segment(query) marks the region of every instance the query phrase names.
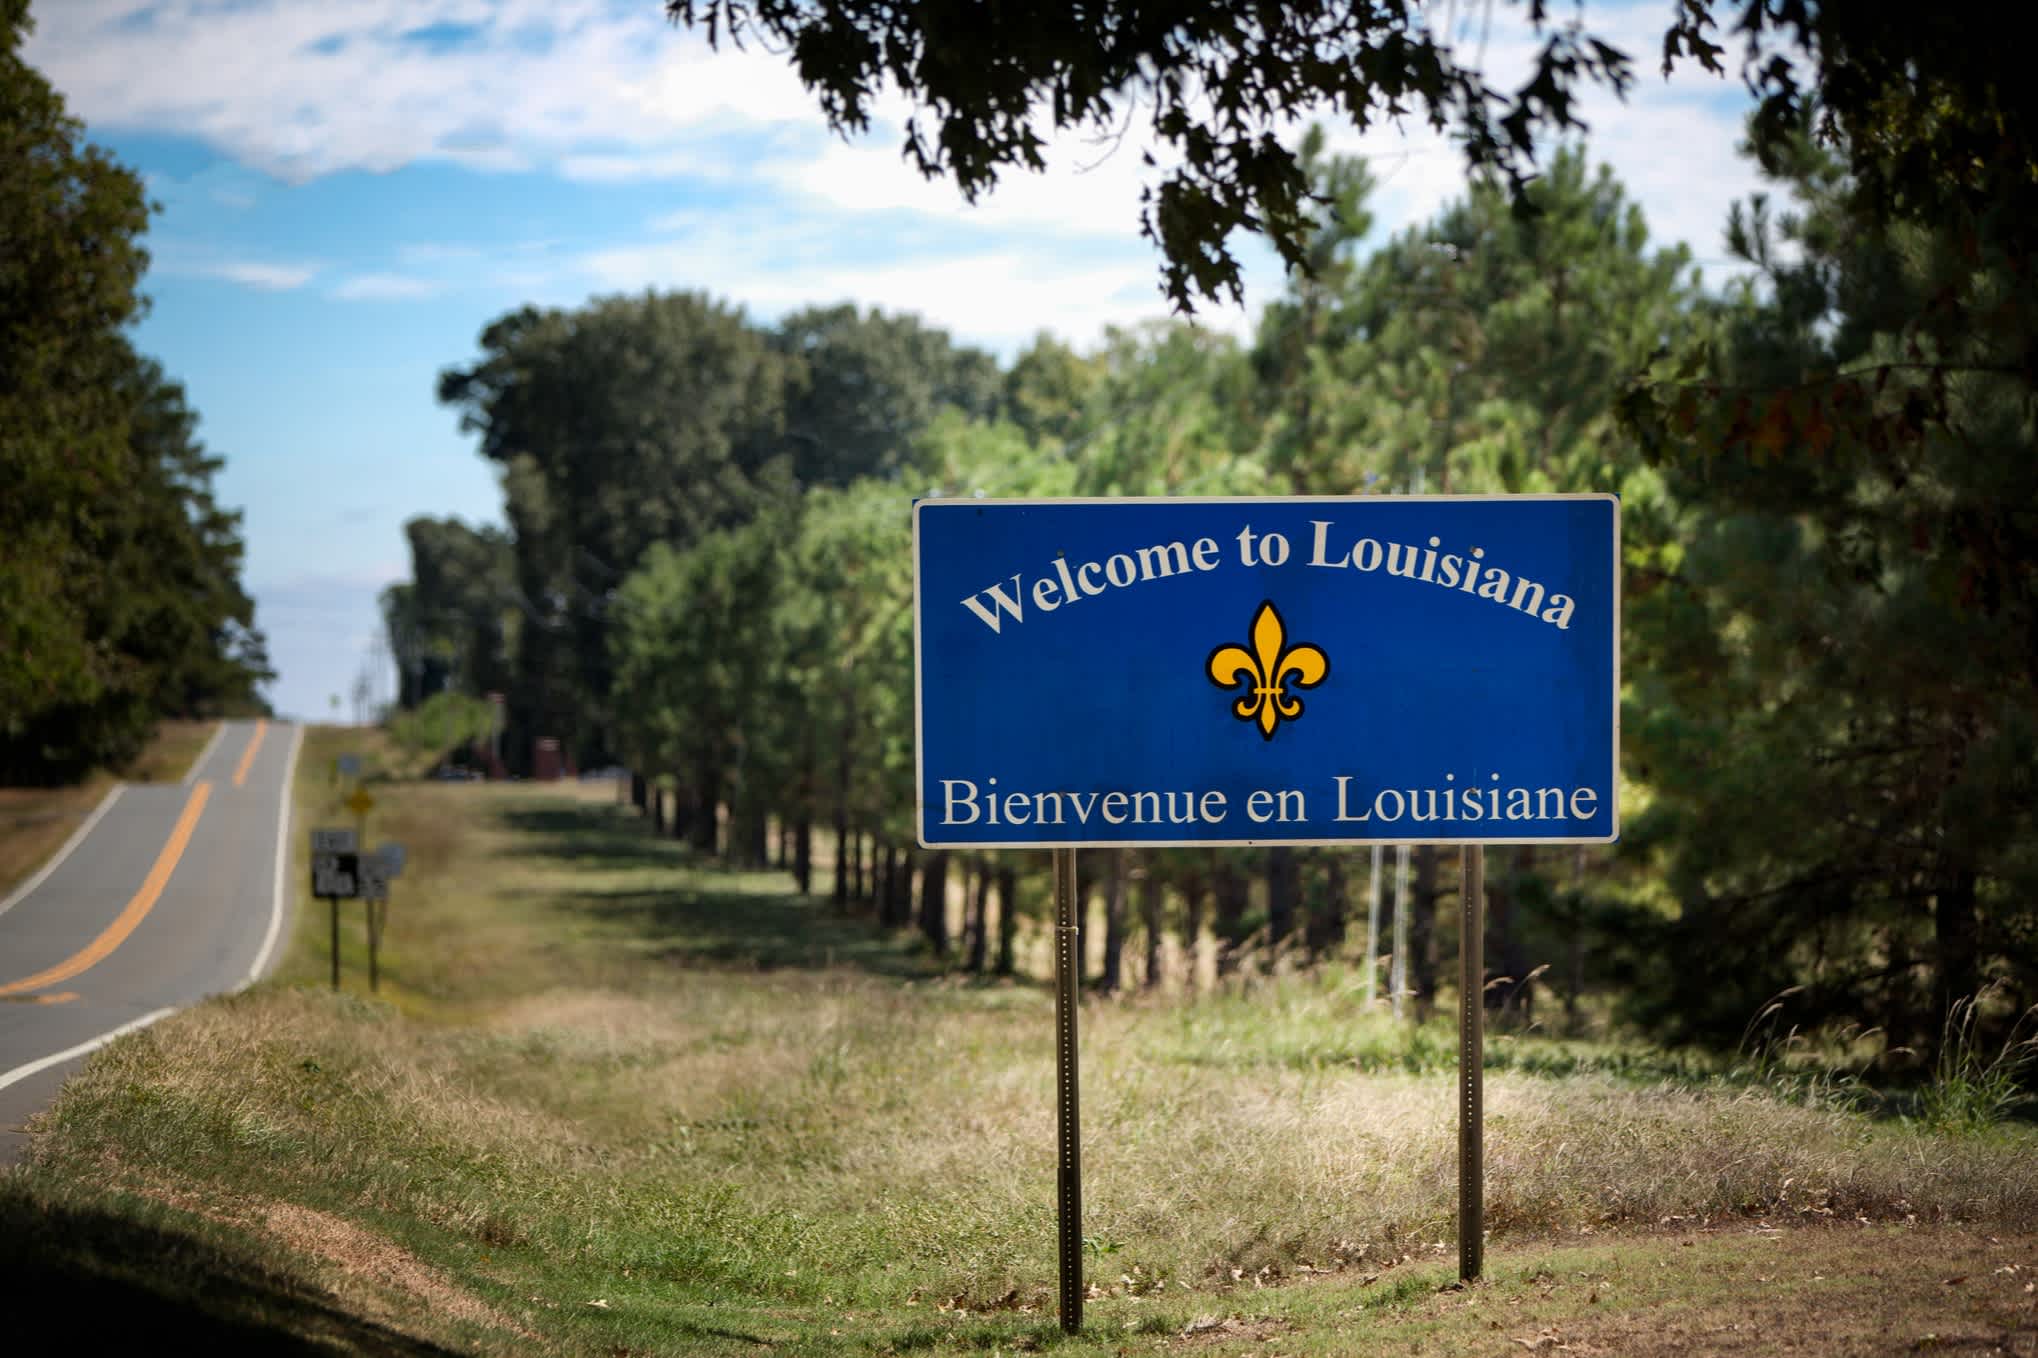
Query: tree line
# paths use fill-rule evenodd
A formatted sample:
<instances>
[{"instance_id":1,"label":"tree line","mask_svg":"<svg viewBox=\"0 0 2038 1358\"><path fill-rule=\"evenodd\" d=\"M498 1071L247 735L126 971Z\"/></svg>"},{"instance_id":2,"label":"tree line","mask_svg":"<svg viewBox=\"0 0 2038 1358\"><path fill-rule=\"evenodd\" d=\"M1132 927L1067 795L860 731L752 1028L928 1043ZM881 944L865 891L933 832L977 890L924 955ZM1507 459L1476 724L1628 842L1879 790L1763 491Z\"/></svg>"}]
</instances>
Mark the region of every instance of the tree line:
<instances>
[{"instance_id":1,"label":"tree line","mask_svg":"<svg viewBox=\"0 0 2038 1358\"><path fill-rule=\"evenodd\" d=\"M1763 144L1775 195L1736 208L1727 232L1745 279L1707 291L1682 247L1658 248L1619 183L1575 148L1554 156L1520 208L1505 188L1476 184L1432 220L1368 249L1370 175L1311 133L1299 149L1313 192L1300 272L1244 344L1179 321L1113 331L1089 354L1041 336L1005 368L910 317L821 307L766 328L699 293L603 298L575 311L518 311L485 331L480 362L447 371L439 386L503 469L508 533L425 519L411 524L416 576L385 600L412 699L432 685L501 686L519 735L559 734L585 761L621 759L658 828L741 864L783 863L800 887L907 929L969 971L1012 971L1022 924L1047 892L1042 855L922 852L913 845L909 516L913 496L1608 491L1623 496L1625 840L1613 849L1510 848L1488 869L1493 999L1516 1015L1611 992L1628 1014L1674 1037L1731 1042L1769 998L1789 990L1792 1021L1880 1024L1893 1051L1929 1055L1952 1000L2001 981L2007 1010L2038 1001L2031 572L2032 390L2014 355L2031 315L2014 266L1967 226L1892 222L1864 182L1798 124ZM1343 851L1099 851L1082 856L1104 940L1100 989L1161 978L1165 940L1214 935L1221 974L1282 951L1304 958L1345 948L1366 867ZM1417 848L1405 900L1410 988L1418 1009L1434 1002L1456 858ZM816 837L838 849L818 881ZM1964 325L1984 302L2006 318Z\"/></svg>"},{"instance_id":2,"label":"tree line","mask_svg":"<svg viewBox=\"0 0 2038 1358\"><path fill-rule=\"evenodd\" d=\"M240 514L217 504L211 484L223 461L204 449L182 387L132 345L126 330L147 305L138 287L148 259L141 243L149 212L139 177L87 142L51 85L19 56L29 25L26 0L0 0L0 487L0 783L58 784L133 758L160 717L267 711L256 685L272 677L252 601L241 583Z\"/></svg>"}]
</instances>

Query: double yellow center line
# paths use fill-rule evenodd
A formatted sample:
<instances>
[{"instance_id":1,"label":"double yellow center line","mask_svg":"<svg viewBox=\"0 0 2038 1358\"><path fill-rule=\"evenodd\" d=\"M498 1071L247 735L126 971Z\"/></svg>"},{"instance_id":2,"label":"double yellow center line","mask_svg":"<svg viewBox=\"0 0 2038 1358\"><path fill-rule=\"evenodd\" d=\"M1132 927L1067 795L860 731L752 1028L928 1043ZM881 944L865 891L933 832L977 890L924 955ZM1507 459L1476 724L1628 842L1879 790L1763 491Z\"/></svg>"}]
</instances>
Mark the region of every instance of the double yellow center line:
<instances>
[{"instance_id":1,"label":"double yellow center line","mask_svg":"<svg viewBox=\"0 0 2038 1358\"><path fill-rule=\"evenodd\" d=\"M34 990L66 981L101 961L125 941L153 908L185 851L209 797L212 784L203 781L194 785L190 796L169 837L141 887L107 928L83 949L54 966L36 974L0 986L0 996ZM242 759L244 769L252 751Z\"/></svg>"},{"instance_id":2,"label":"double yellow center line","mask_svg":"<svg viewBox=\"0 0 2038 1358\"><path fill-rule=\"evenodd\" d=\"M234 787L243 786L266 732L266 720L258 719L252 737L237 766L233 778Z\"/></svg>"}]
</instances>

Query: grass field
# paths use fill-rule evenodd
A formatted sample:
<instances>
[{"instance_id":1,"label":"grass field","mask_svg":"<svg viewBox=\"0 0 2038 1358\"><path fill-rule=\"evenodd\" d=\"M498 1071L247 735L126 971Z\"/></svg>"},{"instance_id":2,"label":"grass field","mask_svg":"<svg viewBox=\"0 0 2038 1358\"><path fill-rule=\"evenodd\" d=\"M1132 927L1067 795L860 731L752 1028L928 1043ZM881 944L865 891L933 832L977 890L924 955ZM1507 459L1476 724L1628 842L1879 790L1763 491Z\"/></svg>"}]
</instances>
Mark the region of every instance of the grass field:
<instances>
[{"instance_id":1,"label":"grass field","mask_svg":"<svg viewBox=\"0 0 2038 1358\"><path fill-rule=\"evenodd\" d=\"M913 947L795 896L781 876L726 872L650 835L607 786L381 785L370 839L402 839L411 857L392 900L380 995L367 996L358 906L344 920L345 991L327 990L326 913L308 901L279 977L115 1043L66 1088L23 1168L0 1182L0 1274L107 1344L185 1335L229 1351L560 1354L1216 1353L2038 1353L2038 1135L2019 1125L1947 1136L1868 1116L1800 1081L1786 1097L1677 1062L1605 1058L1520 1038L1497 1043L1488 1077L1488 1278L1455 1287L1451 1034L1403 1027L1364 1010L1349 976L1285 977L1196 999L1092 1003L1083 1015L1086 1235L1092 1293L1083 1337L1055 1327L1051 998L1041 985L971 983L938 973ZM355 733L313 732L300 765L298 830L337 814L332 758Z\"/></svg>"},{"instance_id":2,"label":"grass field","mask_svg":"<svg viewBox=\"0 0 2038 1358\"><path fill-rule=\"evenodd\" d=\"M47 861L90 814L116 782L175 782L182 778L219 725L210 721L168 721L159 723L149 743L131 765L119 771L103 770L76 786L55 788L0 787L0 898Z\"/></svg>"}]
</instances>

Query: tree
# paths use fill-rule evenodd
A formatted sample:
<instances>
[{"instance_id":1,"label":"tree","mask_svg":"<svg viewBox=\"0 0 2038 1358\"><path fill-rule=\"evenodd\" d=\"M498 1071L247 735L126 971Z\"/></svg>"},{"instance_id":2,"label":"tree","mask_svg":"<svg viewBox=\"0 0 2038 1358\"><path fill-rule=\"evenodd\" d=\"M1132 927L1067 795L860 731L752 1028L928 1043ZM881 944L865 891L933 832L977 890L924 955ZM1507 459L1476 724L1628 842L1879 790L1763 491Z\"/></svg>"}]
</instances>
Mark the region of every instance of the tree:
<instances>
[{"instance_id":1,"label":"tree","mask_svg":"<svg viewBox=\"0 0 2038 1358\"><path fill-rule=\"evenodd\" d=\"M703 295L647 293L639 297L608 297L575 312L526 308L496 320L482 333L483 360L441 374L438 398L462 412L462 428L480 432L482 454L503 465L506 511L515 544L520 625L510 717L519 756L532 736L557 734L587 754L603 748L611 722L607 611L612 594L655 541L684 547L712 530L746 520L783 489L790 463L782 436L788 363L740 313Z\"/></svg>"},{"instance_id":2,"label":"tree","mask_svg":"<svg viewBox=\"0 0 2038 1358\"><path fill-rule=\"evenodd\" d=\"M1102 375L1100 361L1080 355L1043 331L1015 360L1003 379L1002 413L1032 441L1052 440L1066 446L1079 436L1088 404Z\"/></svg>"},{"instance_id":3,"label":"tree","mask_svg":"<svg viewBox=\"0 0 2038 1358\"><path fill-rule=\"evenodd\" d=\"M411 581L387 587L382 597L385 626L399 673L399 707L409 709L442 691L454 690L475 697L508 690L519 618L514 546L505 532L490 525L474 530L453 517L442 520L419 516L404 524L412 559Z\"/></svg>"},{"instance_id":4,"label":"tree","mask_svg":"<svg viewBox=\"0 0 2038 1358\"><path fill-rule=\"evenodd\" d=\"M1636 998L1645 1015L1683 1034L1726 1036L1773 992L1794 985L1793 1022L1849 1018L1885 1025L1892 1045L1929 1053L1955 1001L2000 978L2027 1004L2038 995L2037 775L2032 554L2038 547L2038 475L2029 452L2038 428L2032 380L2034 317L2020 255L1958 215L1931 225L1886 216L1882 183L1860 181L1802 130L1768 165L1799 206L1778 215L1762 200L1734 216L1730 242L1763 276L1721 308L1717 328L1667 352L1626 410L1688 515L1675 548L1629 597L1645 666L1626 727L1657 798L1632 838L1662 855L1682 909L1662 942L1681 962Z\"/></svg>"},{"instance_id":5,"label":"tree","mask_svg":"<svg viewBox=\"0 0 2038 1358\"><path fill-rule=\"evenodd\" d=\"M67 575L56 597L63 608L62 625L81 641L90 665L83 685L9 712L0 732L0 777L39 782L72 780L101 764L119 765L138 753L156 719L268 711L256 687L271 677L264 638L254 621L254 605L240 582L239 512L222 509L212 497L211 478L223 464L195 438L196 416L185 404L182 388L116 336L94 381L123 438L112 454L113 473L61 528L67 537Z\"/></svg>"},{"instance_id":6,"label":"tree","mask_svg":"<svg viewBox=\"0 0 2038 1358\"><path fill-rule=\"evenodd\" d=\"M1266 493L1276 487L1261 461L1253 455L1255 439L1253 372L1233 339L1186 322L1166 321L1108 330L1098 360L1102 369L1069 449L1079 495L1165 495Z\"/></svg>"},{"instance_id":7,"label":"tree","mask_svg":"<svg viewBox=\"0 0 2038 1358\"><path fill-rule=\"evenodd\" d=\"M240 534L241 512L218 505L211 484L225 460L208 452L196 436L198 415L187 406L183 386L169 379L156 361L128 351L116 388L126 403L132 471L130 525L120 553L107 562L123 582L121 592L135 609L134 621L117 640L120 651L149 674L147 697L152 713L190 717L268 710L255 686L274 677L266 662L266 639L255 623L255 606L239 578L245 549Z\"/></svg>"},{"instance_id":8,"label":"tree","mask_svg":"<svg viewBox=\"0 0 2038 1358\"><path fill-rule=\"evenodd\" d=\"M449 755L467 754L490 734L494 720L493 705L479 698L451 691L439 691L413 708L394 712L387 723L391 739L404 754L404 771L411 776L422 776Z\"/></svg>"},{"instance_id":9,"label":"tree","mask_svg":"<svg viewBox=\"0 0 2038 1358\"><path fill-rule=\"evenodd\" d=\"M998 378L995 360L978 349L954 346L946 333L909 314L889 316L875 309L861 314L852 304L807 308L787 316L773 333L773 343L798 364L789 388L785 427L796 475L803 484L844 485L858 477L894 473L908 455L913 437L945 406L970 415L989 415L997 398Z\"/></svg>"},{"instance_id":10,"label":"tree","mask_svg":"<svg viewBox=\"0 0 2038 1358\"><path fill-rule=\"evenodd\" d=\"M743 525L708 534L683 551L656 543L617 594L615 703L622 716L620 741L650 767L675 771L687 791L688 825L695 845L709 854L717 850L718 809L725 803L752 816L731 816L735 825L760 824L772 783L769 678L779 663L769 617L780 571L778 548L789 524L780 515L768 515ZM745 843L748 858L761 857L756 844Z\"/></svg>"},{"instance_id":11,"label":"tree","mask_svg":"<svg viewBox=\"0 0 2038 1358\"><path fill-rule=\"evenodd\" d=\"M0 282L0 483L8 487L0 500L0 732L11 774L38 760L33 725L39 712L94 701L119 679L117 668L89 630L84 608L108 584L96 548L106 528L100 498L122 489L128 457L125 405L112 385L125 359L119 330L144 304L136 288L148 260L139 243L147 213L139 178L87 143L53 87L19 57L30 25L27 0L0 0Z\"/></svg>"}]
</instances>

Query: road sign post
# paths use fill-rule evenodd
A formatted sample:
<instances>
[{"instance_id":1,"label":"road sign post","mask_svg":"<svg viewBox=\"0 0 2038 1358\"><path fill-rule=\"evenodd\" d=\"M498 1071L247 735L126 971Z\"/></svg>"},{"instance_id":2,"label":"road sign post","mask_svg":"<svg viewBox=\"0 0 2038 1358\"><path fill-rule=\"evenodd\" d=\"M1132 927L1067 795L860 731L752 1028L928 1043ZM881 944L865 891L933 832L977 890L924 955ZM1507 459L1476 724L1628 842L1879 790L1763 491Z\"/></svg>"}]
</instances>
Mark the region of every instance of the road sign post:
<instances>
[{"instance_id":1,"label":"road sign post","mask_svg":"<svg viewBox=\"0 0 2038 1358\"><path fill-rule=\"evenodd\" d=\"M361 852L365 814L373 802L358 788L346 804L357 812L357 828L325 828L311 830L312 895L330 902L331 976L333 989L340 989L340 900L357 898L364 901L371 991L379 991L379 947L385 924L390 880L401 873L405 860L403 845L392 842L381 845L373 852Z\"/></svg>"},{"instance_id":2,"label":"road sign post","mask_svg":"<svg viewBox=\"0 0 2038 1358\"><path fill-rule=\"evenodd\" d=\"M1483 1164L1484 846L1465 846L1461 870L1461 991L1459 1089L1459 1255L1461 1279L1469 1281L1481 1275L1483 1259Z\"/></svg>"},{"instance_id":3,"label":"road sign post","mask_svg":"<svg viewBox=\"0 0 2038 1358\"><path fill-rule=\"evenodd\" d=\"M921 500L914 505L916 836L926 849L1054 849L1063 1328L1077 1329L1081 1311L1073 851L1091 846L1465 845L1468 875L1482 877L1484 844L1609 843L1618 837L1619 502L1612 496L1415 496L1327 498L1048 500ZM1465 1165L1461 1261L1477 1274L1482 913L1476 879L1467 883L1463 1064ZM1407 925L1405 856L1393 905L1397 938ZM1390 999L1400 1009L1405 948L1397 947Z\"/></svg>"},{"instance_id":4,"label":"road sign post","mask_svg":"<svg viewBox=\"0 0 2038 1358\"><path fill-rule=\"evenodd\" d=\"M402 845L391 842L380 845L374 852L361 855L361 896L365 904L371 992L379 992L379 951L386 928L391 879L400 873L405 858Z\"/></svg>"},{"instance_id":5,"label":"road sign post","mask_svg":"<svg viewBox=\"0 0 2038 1358\"><path fill-rule=\"evenodd\" d=\"M357 781L353 790L344 803L355 815L357 841L365 844L367 836L367 815L374 805L374 800L358 780L359 763L357 758L353 766ZM379 990L378 942L375 918L375 906L371 897L366 906L366 925L371 993ZM364 889L356 893L364 896L368 894ZM337 941L334 950L337 956Z\"/></svg>"},{"instance_id":6,"label":"road sign post","mask_svg":"<svg viewBox=\"0 0 2038 1358\"><path fill-rule=\"evenodd\" d=\"M1059 1255L1059 1305L1063 1329L1072 1334L1080 1329L1084 1292L1082 1258L1079 1089L1077 1029L1081 949L1075 850L1066 848L1053 851L1055 907L1055 970L1057 1041L1057 1160Z\"/></svg>"},{"instance_id":7,"label":"road sign post","mask_svg":"<svg viewBox=\"0 0 2038 1358\"><path fill-rule=\"evenodd\" d=\"M340 988L340 948L339 901L357 895L359 871L359 835L354 829L323 828L311 830L311 849L312 893L315 898L328 900L330 913L331 985L336 991Z\"/></svg>"}]
</instances>

